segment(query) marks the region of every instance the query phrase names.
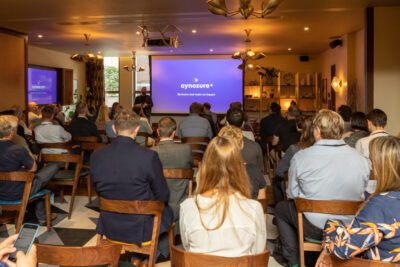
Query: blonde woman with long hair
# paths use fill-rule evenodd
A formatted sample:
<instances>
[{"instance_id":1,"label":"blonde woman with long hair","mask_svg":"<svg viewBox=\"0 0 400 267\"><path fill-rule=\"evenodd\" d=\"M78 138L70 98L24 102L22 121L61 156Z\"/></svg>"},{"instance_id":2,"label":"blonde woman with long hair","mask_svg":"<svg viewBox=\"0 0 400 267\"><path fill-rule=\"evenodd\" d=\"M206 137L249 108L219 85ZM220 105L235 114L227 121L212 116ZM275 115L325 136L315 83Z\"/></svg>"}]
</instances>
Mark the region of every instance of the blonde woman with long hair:
<instances>
[{"instance_id":1,"label":"blonde woman with long hair","mask_svg":"<svg viewBox=\"0 0 400 267\"><path fill-rule=\"evenodd\" d=\"M392 136L386 136L384 137L378 137L372 140L369 145L370 157L377 182L377 186L375 192L361 209L349 226L344 225L341 221L332 219L328 220L325 226L323 244L325 248L318 259L316 267L332 266L329 253L333 254L342 259L348 259L354 257L360 257L368 259L387 262L400 263L400 139Z\"/></svg>"},{"instance_id":2,"label":"blonde woman with long hair","mask_svg":"<svg viewBox=\"0 0 400 267\"><path fill-rule=\"evenodd\" d=\"M105 130L106 124L110 121L109 114L109 108L107 105L103 104L102 104L99 109L98 114L97 120L96 121L96 125L99 131L100 130Z\"/></svg>"},{"instance_id":3,"label":"blonde woman with long hair","mask_svg":"<svg viewBox=\"0 0 400 267\"><path fill-rule=\"evenodd\" d=\"M202 163L199 168L197 179L198 185L194 197L187 199L181 204L180 215L180 226L183 245L186 251L228 257L234 257L257 254L264 251L266 244L266 225L261 204L257 201L251 199L251 192L248 178L238 143L229 137L215 137L209 144L203 158Z\"/></svg>"}]
</instances>

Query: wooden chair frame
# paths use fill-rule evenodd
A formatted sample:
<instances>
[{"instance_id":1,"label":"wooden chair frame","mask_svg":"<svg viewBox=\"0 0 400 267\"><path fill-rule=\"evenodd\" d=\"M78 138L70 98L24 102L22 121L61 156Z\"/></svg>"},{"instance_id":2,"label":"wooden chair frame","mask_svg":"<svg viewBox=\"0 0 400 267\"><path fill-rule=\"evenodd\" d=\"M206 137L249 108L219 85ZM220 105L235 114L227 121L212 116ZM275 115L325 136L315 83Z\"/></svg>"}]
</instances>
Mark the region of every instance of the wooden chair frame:
<instances>
[{"instance_id":1,"label":"wooden chair frame","mask_svg":"<svg viewBox=\"0 0 400 267\"><path fill-rule=\"evenodd\" d=\"M182 139L181 137L181 142L184 143L208 143L210 142L210 138L208 137L183 137Z\"/></svg>"},{"instance_id":2,"label":"wooden chair frame","mask_svg":"<svg viewBox=\"0 0 400 267\"><path fill-rule=\"evenodd\" d=\"M268 262L270 255L270 251L267 250L262 253L255 255L251 255L239 257L223 257L198 253L188 252L182 250L170 244L172 253L171 254L171 267L201 267L205 266L210 267L224 266L231 267L249 267L247 266L268 267Z\"/></svg>"},{"instance_id":3,"label":"wooden chair frame","mask_svg":"<svg viewBox=\"0 0 400 267\"><path fill-rule=\"evenodd\" d=\"M38 160L40 163L42 156L42 149L50 148L64 149L68 150L68 154L70 154L72 149L75 147L78 147L78 145L73 145L73 144L69 142L66 142L62 143L46 143L40 144L40 151Z\"/></svg>"},{"instance_id":4,"label":"wooden chair frame","mask_svg":"<svg viewBox=\"0 0 400 267\"><path fill-rule=\"evenodd\" d=\"M204 153L207 148L207 146L204 142L208 144L210 142L210 138L206 137L184 137L181 139L181 143L187 143L191 146L193 158L194 160L194 167L198 168L201 162ZM203 144L197 144L199 143L203 143ZM198 151L202 151L203 152L198 152Z\"/></svg>"},{"instance_id":5,"label":"wooden chair frame","mask_svg":"<svg viewBox=\"0 0 400 267\"><path fill-rule=\"evenodd\" d=\"M346 260L344 260L340 259L333 255L331 255L331 259L332 261L333 267L400 267L400 264L391 263L378 261L366 259L359 258L357 257Z\"/></svg>"},{"instance_id":6,"label":"wooden chair frame","mask_svg":"<svg viewBox=\"0 0 400 267\"><path fill-rule=\"evenodd\" d=\"M65 162L65 169L67 170L68 163L75 163L76 165L75 169L74 178L72 181L64 181L50 180L48 184L52 184L57 186L61 186L60 195L61 202L63 202L64 197L64 193L63 188L65 185L72 186L71 200L69 210L68 219L70 219L72 215L74 201L77 188L80 176L80 172L82 167L82 158L80 155L70 154L43 154L42 157L43 162Z\"/></svg>"},{"instance_id":7,"label":"wooden chair frame","mask_svg":"<svg viewBox=\"0 0 400 267\"><path fill-rule=\"evenodd\" d=\"M17 215L15 218L15 223L16 233L18 233L22 225L24 218L26 210L27 204L34 201L42 198L45 200L46 216L47 231L50 231L51 224L50 219L50 193L42 196L30 199L29 198L34 177L34 173L28 172L0 172L0 180L5 181L23 182L25 183L23 195L21 204L9 205L1 205L4 212L5 211L18 211Z\"/></svg>"},{"instance_id":8,"label":"wooden chair frame","mask_svg":"<svg viewBox=\"0 0 400 267\"><path fill-rule=\"evenodd\" d=\"M153 227L151 243L149 246L140 246L136 244L132 244L122 243L122 250L144 254L149 255L149 267L155 267L155 260L156 252L158 244L159 234L161 222L161 218L164 207L164 203L157 201L137 201L115 200L111 200L99 197L99 207L101 211L105 211L110 212L124 214L149 215L154 216L154 220ZM103 235L98 234L97 245L107 244L113 241L105 239ZM170 242L173 237L173 228L172 226L169 234Z\"/></svg>"},{"instance_id":9,"label":"wooden chair frame","mask_svg":"<svg viewBox=\"0 0 400 267\"><path fill-rule=\"evenodd\" d=\"M191 197L193 188L193 177L194 173L193 169L164 169L163 171L165 179L186 179L189 181L188 196L189 197Z\"/></svg>"},{"instance_id":10,"label":"wooden chair frame","mask_svg":"<svg viewBox=\"0 0 400 267\"><path fill-rule=\"evenodd\" d=\"M101 141L97 136L91 136L87 137L73 137L72 140L73 142L82 143L97 143Z\"/></svg>"},{"instance_id":11,"label":"wooden chair frame","mask_svg":"<svg viewBox=\"0 0 400 267\"><path fill-rule=\"evenodd\" d=\"M100 246L84 247L70 247L50 245L35 244L37 251L37 259L38 263L53 265L66 266L85 266L104 265L106 264L110 267L117 267L118 265L120 255L122 246L117 244L109 244Z\"/></svg>"},{"instance_id":12,"label":"wooden chair frame","mask_svg":"<svg viewBox=\"0 0 400 267\"><path fill-rule=\"evenodd\" d=\"M298 220L298 234L299 244L300 266L303 267L305 266L305 262L304 251L319 251L322 249L320 244L313 243L304 241L303 222L303 212L321 213L325 214L348 215L355 215L364 201L351 201L329 200L312 200L297 198L294 199L296 207Z\"/></svg>"}]
</instances>

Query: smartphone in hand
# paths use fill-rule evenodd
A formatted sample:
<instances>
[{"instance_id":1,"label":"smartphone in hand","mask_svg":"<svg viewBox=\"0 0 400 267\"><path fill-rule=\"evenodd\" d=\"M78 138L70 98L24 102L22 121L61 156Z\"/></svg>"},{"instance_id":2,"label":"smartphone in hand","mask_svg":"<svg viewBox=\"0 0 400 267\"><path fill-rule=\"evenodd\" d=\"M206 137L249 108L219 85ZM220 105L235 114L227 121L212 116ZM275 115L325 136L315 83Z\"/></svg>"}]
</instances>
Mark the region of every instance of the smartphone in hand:
<instances>
[{"instance_id":1,"label":"smartphone in hand","mask_svg":"<svg viewBox=\"0 0 400 267\"><path fill-rule=\"evenodd\" d=\"M10 254L8 259L14 262L16 261L16 255L18 251L20 251L24 252L24 255L28 253L37 235L40 228L40 226L36 224L24 223L26 224L23 224L18 236L15 242L14 241L14 246L17 250L15 252Z\"/></svg>"}]
</instances>

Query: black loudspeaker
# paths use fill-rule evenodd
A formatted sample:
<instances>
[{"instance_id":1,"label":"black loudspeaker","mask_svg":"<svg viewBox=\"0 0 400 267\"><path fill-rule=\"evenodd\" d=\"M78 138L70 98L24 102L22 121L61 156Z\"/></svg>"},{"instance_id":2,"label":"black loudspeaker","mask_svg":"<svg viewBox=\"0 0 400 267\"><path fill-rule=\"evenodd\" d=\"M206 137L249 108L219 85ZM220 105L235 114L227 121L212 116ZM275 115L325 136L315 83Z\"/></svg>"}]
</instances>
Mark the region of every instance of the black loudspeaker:
<instances>
[{"instance_id":1,"label":"black loudspeaker","mask_svg":"<svg viewBox=\"0 0 400 267\"><path fill-rule=\"evenodd\" d=\"M329 43L329 45L332 49L338 46L342 46L343 42L341 39L337 39L333 40L333 41Z\"/></svg>"},{"instance_id":2,"label":"black loudspeaker","mask_svg":"<svg viewBox=\"0 0 400 267\"><path fill-rule=\"evenodd\" d=\"M309 60L309 56L300 56L300 61L303 62L308 62Z\"/></svg>"}]
</instances>

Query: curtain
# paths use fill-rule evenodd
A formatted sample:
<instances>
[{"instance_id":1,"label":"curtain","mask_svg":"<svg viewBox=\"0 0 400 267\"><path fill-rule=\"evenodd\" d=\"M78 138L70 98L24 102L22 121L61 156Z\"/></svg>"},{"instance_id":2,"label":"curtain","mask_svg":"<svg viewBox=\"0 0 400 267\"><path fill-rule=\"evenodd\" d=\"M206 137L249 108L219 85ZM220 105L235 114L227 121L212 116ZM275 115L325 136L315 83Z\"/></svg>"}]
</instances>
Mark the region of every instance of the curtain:
<instances>
[{"instance_id":1,"label":"curtain","mask_svg":"<svg viewBox=\"0 0 400 267\"><path fill-rule=\"evenodd\" d=\"M104 102L104 62L103 58L94 57L89 60L86 64L86 102L90 111L91 112L95 112L100 105Z\"/></svg>"}]
</instances>

